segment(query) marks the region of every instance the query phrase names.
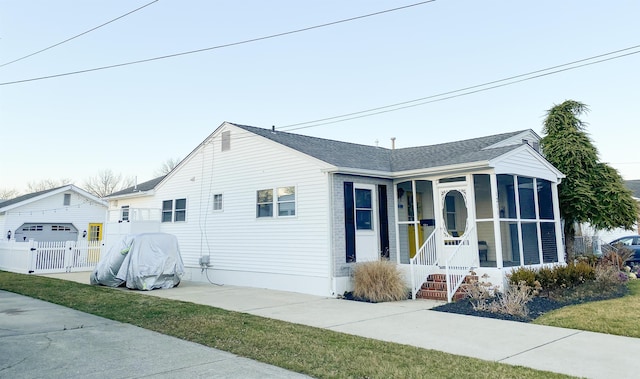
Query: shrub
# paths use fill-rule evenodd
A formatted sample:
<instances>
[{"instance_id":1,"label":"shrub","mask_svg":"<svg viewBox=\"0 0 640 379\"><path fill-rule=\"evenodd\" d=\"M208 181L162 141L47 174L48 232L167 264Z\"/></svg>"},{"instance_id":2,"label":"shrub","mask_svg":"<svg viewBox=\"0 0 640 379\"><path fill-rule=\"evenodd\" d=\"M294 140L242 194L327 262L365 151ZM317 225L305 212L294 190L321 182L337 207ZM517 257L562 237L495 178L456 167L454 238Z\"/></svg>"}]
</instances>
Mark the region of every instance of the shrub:
<instances>
[{"instance_id":1,"label":"shrub","mask_svg":"<svg viewBox=\"0 0 640 379\"><path fill-rule=\"evenodd\" d=\"M510 283L507 287L504 292L495 297L497 298L489 304L489 311L523 317L527 317L529 312L527 305L533 298L536 294L537 288L527 285L525 281L522 281L517 284Z\"/></svg>"},{"instance_id":2,"label":"shrub","mask_svg":"<svg viewBox=\"0 0 640 379\"><path fill-rule=\"evenodd\" d=\"M621 244L616 244L614 249L607 249L606 253L601 257L600 264L608 264L613 266L621 270L625 265L627 260L633 257L634 251Z\"/></svg>"},{"instance_id":3,"label":"shrub","mask_svg":"<svg viewBox=\"0 0 640 379\"><path fill-rule=\"evenodd\" d=\"M556 289L558 287L557 280L557 273L555 268L546 267L542 267L537 271L536 276L537 279L540 284L542 290L546 292L547 294L552 290Z\"/></svg>"},{"instance_id":4,"label":"shrub","mask_svg":"<svg viewBox=\"0 0 640 379\"><path fill-rule=\"evenodd\" d=\"M494 297L496 291L493 285L489 282L482 282L478 280L473 280L467 284L463 284L463 289L467 297L471 303L474 310L488 310L488 300ZM483 279L485 279L489 276L487 274L483 275Z\"/></svg>"},{"instance_id":5,"label":"shrub","mask_svg":"<svg viewBox=\"0 0 640 379\"><path fill-rule=\"evenodd\" d=\"M404 282L403 275L395 264L387 261L374 261L370 262L365 262L356 264L353 275L354 277L354 295L368 300L374 302L394 301L403 300L408 298L408 290Z\"/></svg>"},{"instance_id":6,"label":"shrub","mask_svg":"<svg viewBox=\"0 0 640 379\"><path fill-rule=\"evenodd\" d=\"M530 287L534 287L537 279L536 276L537 272L535 269L524 267L520 267L513 271L509 276L509 280L510 284L518 285L522 282L524 282Z\"/></svg>"},{"instance_id":7,"label":"shrub","mask_svg":"<svg viewBox=\"0 0 640 379\"><path fill-rule=\"evenodd\" d=\"M601 264L596 267L595 272L595 281L599 288L606 291L609 291L616 288L620 285L624 283L628 280L628 276L622 272L616 267L610 264Z\"/></svg>"}]
</instances>

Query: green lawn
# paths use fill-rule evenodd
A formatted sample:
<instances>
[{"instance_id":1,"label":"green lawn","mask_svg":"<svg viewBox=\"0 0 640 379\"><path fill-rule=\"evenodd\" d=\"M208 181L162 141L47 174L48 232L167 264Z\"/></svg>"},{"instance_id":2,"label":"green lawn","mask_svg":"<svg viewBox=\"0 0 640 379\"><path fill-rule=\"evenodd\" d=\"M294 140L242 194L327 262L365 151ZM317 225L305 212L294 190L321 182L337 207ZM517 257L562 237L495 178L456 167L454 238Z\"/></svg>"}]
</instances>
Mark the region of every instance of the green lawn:
<instances>
[{"instance_id":1,"label":"green lawn","mask_svg":"<svg viewBox=\"0 0 640 379\"><path fill-rule=\"evenodd\" d=\"M630 293L621 298L569 306L550 312L536 319L534 323L542 325L546 325L604 333L625 336L640 338L640 280L633 280L628 283Z\"/></svg>"},{"instance_id":2,"label":"green lawn","mask_svg":"<svg viewBox=\"0 0 640 379\"><path fill-rule=\"evenodd\" d=\"M567 376L527 368L508 365L350 335L196 304L141 295L134 292L81 284L57 279L4 272L0 271L0 289L28 296L118 321L128 323L159 332L319 378L452 378L465 377L488 378L558 378Z\"/></svg>"}]
</instances>

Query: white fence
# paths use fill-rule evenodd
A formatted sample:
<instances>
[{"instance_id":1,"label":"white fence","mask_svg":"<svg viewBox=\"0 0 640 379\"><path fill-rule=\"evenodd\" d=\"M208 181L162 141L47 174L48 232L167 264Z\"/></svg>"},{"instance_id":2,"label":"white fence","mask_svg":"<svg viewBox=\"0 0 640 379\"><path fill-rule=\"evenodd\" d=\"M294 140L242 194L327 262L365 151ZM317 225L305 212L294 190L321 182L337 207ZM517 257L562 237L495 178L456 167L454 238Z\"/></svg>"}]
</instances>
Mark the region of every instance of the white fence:
<instances>
[{"instance_id":1,"label":"white fence","mask_svg":"<svg viewBox=\"0 0 640 379\"><path fill-rule=\"evenodd\" d=\"M32 241L26 242L0 241L0 269L2 270L20 273L35 273L39 274L67 272L90 271L94 269L100 258L104 245L101 241L64 241L44 242Z\"/></svg>"}]
</instances>

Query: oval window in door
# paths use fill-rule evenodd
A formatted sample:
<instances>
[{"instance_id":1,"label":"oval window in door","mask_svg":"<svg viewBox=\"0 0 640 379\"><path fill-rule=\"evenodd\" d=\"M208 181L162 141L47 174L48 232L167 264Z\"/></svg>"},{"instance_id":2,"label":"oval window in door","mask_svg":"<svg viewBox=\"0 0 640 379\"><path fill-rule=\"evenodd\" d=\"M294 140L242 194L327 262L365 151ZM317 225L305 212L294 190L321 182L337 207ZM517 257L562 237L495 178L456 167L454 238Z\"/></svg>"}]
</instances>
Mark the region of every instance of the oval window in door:
<instances>
[{"instance_id":1,"label":"oval window in door","mask_svg":"<svg viewBox=\"0 0 640 379\"><path fill-rule=\"evenodd\" d=\"M465 198L459 190L452 190L447 192L444 198L443 211L443 218L446 230L448 234L454 237L460 237L465 233L467 226L467 210Z\"/></svg>"}]
</instances>

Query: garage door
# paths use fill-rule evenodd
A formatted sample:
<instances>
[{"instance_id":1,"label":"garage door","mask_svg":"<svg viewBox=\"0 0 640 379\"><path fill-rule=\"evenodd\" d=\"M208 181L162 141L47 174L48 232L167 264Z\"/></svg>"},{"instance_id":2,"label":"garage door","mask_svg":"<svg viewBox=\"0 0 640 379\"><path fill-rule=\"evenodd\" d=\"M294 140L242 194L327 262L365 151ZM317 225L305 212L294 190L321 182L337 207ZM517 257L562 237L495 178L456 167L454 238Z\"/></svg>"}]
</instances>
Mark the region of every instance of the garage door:
<instances>
[{"instance_id":1,"label":"garage door","mask_svg":"<svg viewBox=\"0 0 640 379\"><path fill-rule=\"evenodd\" d=\"M25 223L15 231L15 240L19 242L24 241L28 241L32 239L36 241L76 241L78 237L78 231L72 223Z\"/></svg>"}]
</instances>

